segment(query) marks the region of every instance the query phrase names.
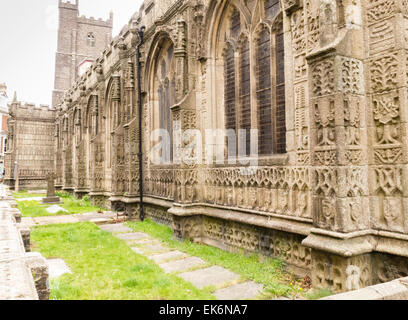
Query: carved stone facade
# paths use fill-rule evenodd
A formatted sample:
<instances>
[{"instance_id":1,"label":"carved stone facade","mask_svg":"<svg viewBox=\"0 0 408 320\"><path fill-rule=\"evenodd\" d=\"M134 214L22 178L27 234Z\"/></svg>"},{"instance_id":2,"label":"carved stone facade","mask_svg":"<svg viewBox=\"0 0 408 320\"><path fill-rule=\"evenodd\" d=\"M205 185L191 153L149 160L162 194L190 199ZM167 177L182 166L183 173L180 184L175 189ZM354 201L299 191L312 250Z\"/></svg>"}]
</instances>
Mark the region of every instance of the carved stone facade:
<instances>
[{"instance_id":1,"label":"carved stone facade","mask_svg":"<svg viewBox=\"0 0 408 320\"><path fill-rule=\"evenodd\" d=\"M245 1L185 0L147 1L95 62L65 96L57 111L57 149L56 168L59 186L78 195L89 194L95 203L108 204L128 214L129 218L137 218L139 205L139 179L143 179L147 217L171 226L178 238L189 238L228 250L241 250L279 257L301 272L310 272L315 287L329 287L335 291L346 291L408 275L408 184L407 129L408 46L408 2L404 0L252 0ZM238 165L194 164L154 164L150 132L159 128L205 131L209 129L261 129L259 166L248 173ZM137 93L137 72L136 47L139 41L137 29L146 25L145 39L141 47L141 98ZM142 120L144 177L139 177L139 116ZM173 159L198 156L186 150L187 142L182 142L169 157ZM137 106L140 97L143 107L140 115ZM178 125L171 128L171 120Z\"/></svg>"},{"instance_id":2,"label":"carved stone facade","mask_svg":"<svg viewBox=\"0 0 408 320\"><path fill-rule=\"evenodd\" d=\"M56 114L55 110L50 109L48 105L37 106L29 104L23 104L15 99L9 106L8 132L7 149L5 156L5 163L6 173L4 183L14 189L17 176L16 168L18 171L18 185L21 190L36 189L46 189L47 184L46 180L46 176L49 172L53 172L54 165L55 143L55 118Z\"/></svg>"}]
</instances>

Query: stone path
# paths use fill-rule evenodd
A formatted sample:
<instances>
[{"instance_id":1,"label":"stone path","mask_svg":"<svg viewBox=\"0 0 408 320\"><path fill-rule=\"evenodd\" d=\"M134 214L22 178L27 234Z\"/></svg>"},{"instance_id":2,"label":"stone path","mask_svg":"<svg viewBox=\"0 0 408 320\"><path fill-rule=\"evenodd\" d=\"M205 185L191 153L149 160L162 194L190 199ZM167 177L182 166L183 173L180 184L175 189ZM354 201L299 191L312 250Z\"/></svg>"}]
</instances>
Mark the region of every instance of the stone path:
<instances>
[{"instance_id":1,"label":"stone path","mask_svg":"<svg viewBox=\"0 0 408 320\"><path fill-rule=\"evenodd\" d=\"M88 213L69 215L65 215L46 217L34 217L36 218L26 217L22 218L22 222L27 226L31 228L37 226L53 224L64 224L84 222L92 222L96 224L102 224L111 223L111 221L117 218L117 214L112 212L108 212L100 213L92 212Z\"/></svg>"},{"instance_id":2,"label":"stone path","mask_svg":"<svg viewBox=\"0 0 408 320\"><path fill-rule=\"evenodd\" d=\"M242 281L241 276L229 270L219 266L209 266L204 260L170 248L164 245L157 240L144 233L138 232L134 232L123 224L107 224L99 226L103 230L111 233L116 237L124 241L136 253L147 256L151 260L158 264L166 273L174 273L178 276L191 283L199 289L210 287L215 290L213 294L218 300L238 300L255 299L263 292L263 285L250 281Z\"/></svg>"},{"instance_id":3,"label":"stone path","mask_svg":"<svg viewBox=\"0 0 408 320\"><path fill-rule=\"evenodd\" d=\"M241 276L229 270L219 266L212 266L201 259L170 248L164 245L159 241L144 233L136 232L123 224L112 224L118 217L116 213L110 212L98 213L94 212L81 214L30 218L22 218L22 222L29 228L42 225L59 224L66 224L84 222L92 222L98 225L103 230L111 233L116 237L126 243L135 253L146 256L151 260L156 263L167 273L172 273L187 281L192 283L196 288L203 289L209 287L213 290L213 295L219 300L239 300L254 299L261 295L264 286L251 281L246 281L242 280ZM62 259L55 259L48 261L50 279L66 273L71 272ZM19 199L20 202L25 199Z\"/></svg>"}]
</instances>

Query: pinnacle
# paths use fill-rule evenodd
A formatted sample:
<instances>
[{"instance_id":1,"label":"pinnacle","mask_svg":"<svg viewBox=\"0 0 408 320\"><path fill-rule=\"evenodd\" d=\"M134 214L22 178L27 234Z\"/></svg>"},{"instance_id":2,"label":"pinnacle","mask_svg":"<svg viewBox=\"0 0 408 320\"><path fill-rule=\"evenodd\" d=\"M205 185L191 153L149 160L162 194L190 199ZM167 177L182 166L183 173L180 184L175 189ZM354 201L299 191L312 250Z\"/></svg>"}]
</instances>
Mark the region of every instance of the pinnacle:
<instances>
[{"instance_id":1,"label":"pinnacle","mask_svg":"<svg viewBox=\"0 0 408 320\"><path fill-rule=\"evenodd\" d=\"M17 103L18 102L17 98L17 94L15 90L14 93L12 104L13 103Z\"/></svg>"}]
</instances>

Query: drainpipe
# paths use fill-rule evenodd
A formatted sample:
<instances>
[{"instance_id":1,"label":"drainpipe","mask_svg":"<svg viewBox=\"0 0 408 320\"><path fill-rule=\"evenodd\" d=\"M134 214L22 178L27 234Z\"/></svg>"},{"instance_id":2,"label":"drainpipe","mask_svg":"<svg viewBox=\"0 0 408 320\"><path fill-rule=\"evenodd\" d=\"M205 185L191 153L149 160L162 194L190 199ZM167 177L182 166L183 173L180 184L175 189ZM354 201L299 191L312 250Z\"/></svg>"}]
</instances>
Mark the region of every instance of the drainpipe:
<instances>
[{"instance_id":1,"label":"drainpipe","mask_svg":"<svg viewBox=\"0 0 408 320\"><path fill-rule=\"evenodd\" d=\"M143 43L144 37L144 32L147 27L143 26L138 30L139 42L137 48L136 56L137 62L137 83L138 97L139 119L139 151L138 155L139 161L139 183L140 205L140 220L143 222L145 218L144 212L143 193L143 155L142 136L143 132L142 127L142 110L141 75L140 51L140 49Z\"/></svg>"}]
</instances>

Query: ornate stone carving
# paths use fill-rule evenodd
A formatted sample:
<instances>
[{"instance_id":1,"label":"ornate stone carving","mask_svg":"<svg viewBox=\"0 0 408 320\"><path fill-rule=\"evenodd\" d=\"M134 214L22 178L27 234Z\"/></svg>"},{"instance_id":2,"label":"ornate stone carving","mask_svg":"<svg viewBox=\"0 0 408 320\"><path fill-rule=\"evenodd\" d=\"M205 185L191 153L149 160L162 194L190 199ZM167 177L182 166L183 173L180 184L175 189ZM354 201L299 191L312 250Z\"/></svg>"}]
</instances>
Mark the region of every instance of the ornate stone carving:
<instances>
[{"instance_id":1,"label":"ornate stone carving","mask_svg":"<svg viewBox=\"0 0 408 320\"><path fill-rule=\"evenodd\" d=\"M396 88L397 84L398 70L398 63L396 55L389 55L381 58L372 60L370 64L370 68L371 90L374 92L382 92Z\"/></svg>"}]
</instances>

